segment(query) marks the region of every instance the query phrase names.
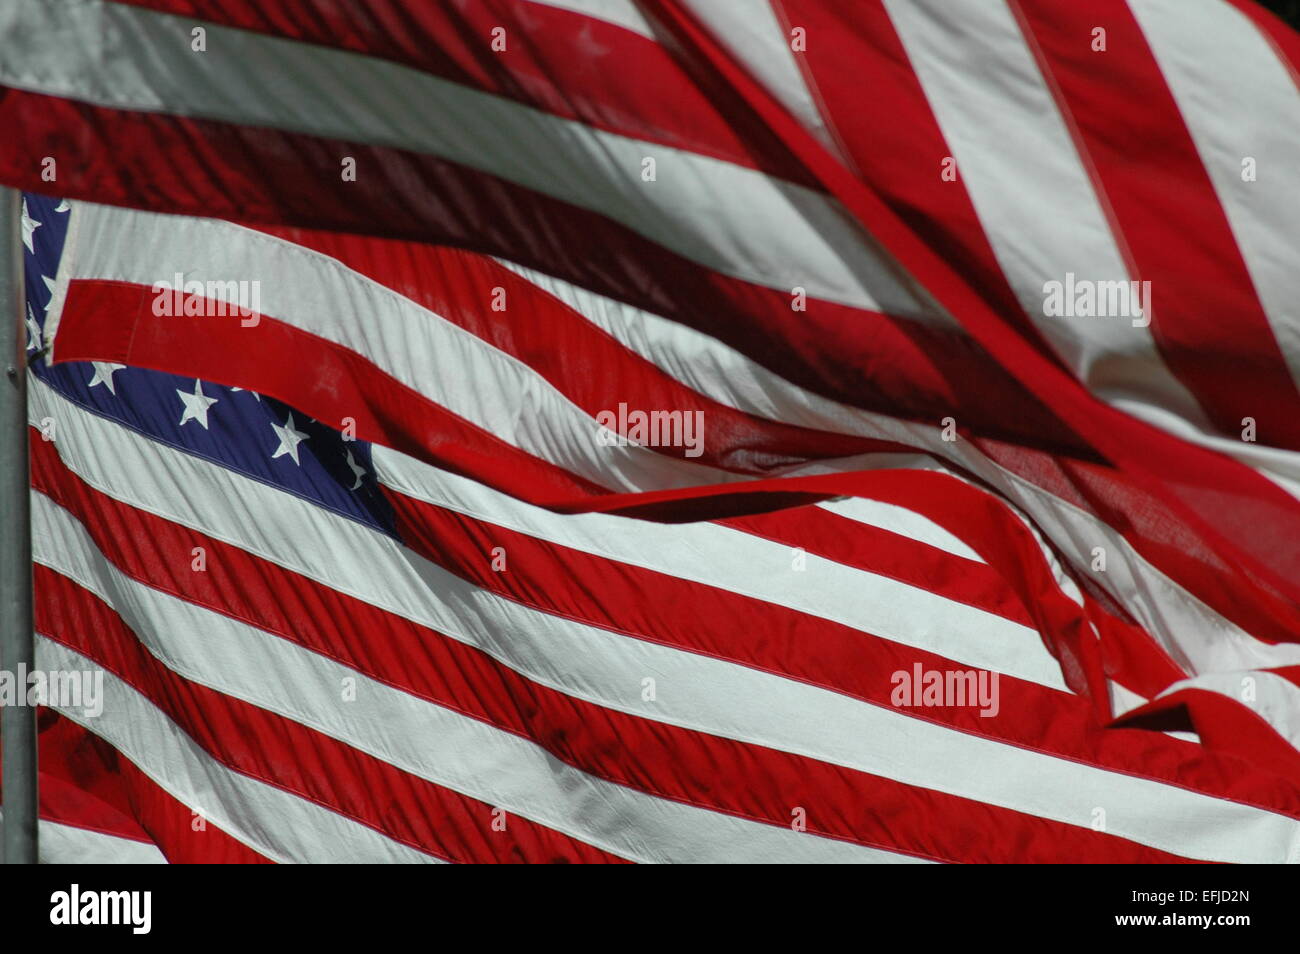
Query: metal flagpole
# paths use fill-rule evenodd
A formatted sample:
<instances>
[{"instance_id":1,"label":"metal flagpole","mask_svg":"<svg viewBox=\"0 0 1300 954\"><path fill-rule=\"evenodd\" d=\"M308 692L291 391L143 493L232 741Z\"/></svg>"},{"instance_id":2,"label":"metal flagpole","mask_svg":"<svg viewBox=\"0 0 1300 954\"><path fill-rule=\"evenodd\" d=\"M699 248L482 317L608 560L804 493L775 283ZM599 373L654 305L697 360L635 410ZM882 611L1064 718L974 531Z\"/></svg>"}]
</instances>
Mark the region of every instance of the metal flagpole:
<instances>
[{"instance_id":1,"label":"metal flagpole","mask_svg":"<svg viewBox=\"0 0 1300 954\"><path fill-rule=\"evenodd\" d=\"M33 627L26 372L26 336L21 227L21 191L0 187L0 328L7 319L9 331L1 336L0 367L5 368L0 384L0 668L10 673L17 704L0 708L0 754L3 760L3 857L4 863L37 863L37 761L36 708L26 704L26 673L35 669Z\"/></svg>"}]
</instances>

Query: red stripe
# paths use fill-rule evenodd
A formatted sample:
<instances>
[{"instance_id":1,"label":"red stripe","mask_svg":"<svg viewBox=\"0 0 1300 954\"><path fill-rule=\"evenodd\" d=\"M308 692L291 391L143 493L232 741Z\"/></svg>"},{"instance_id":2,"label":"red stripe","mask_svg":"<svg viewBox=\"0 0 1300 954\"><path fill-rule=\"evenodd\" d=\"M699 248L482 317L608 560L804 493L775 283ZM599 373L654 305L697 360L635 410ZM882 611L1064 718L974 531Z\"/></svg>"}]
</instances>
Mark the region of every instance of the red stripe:
<instances>
[{"instance_id":1,"label":"red stripe","mask_svg":"<svg viewBox=\"0 0 1300 954\"><path fill-rule=\"evenodd\" d=\"M297 342L313 343L316 339L265 318L257 327L277 331L283 329L295 342L295 346L283 350L249 347L246 331L233 322L171 318L166 322L146 321L134 327L130 321L90 320L95 312L120 318L143 311L143 288L134 285L139 300L95 306L88 301L80 304L72 302L74 296L94 289L96 294L117 295L131 287L113 283L78 283L70 292L66 320L77 322L83 338L92 340L85 352L62 353L63 360L112 355L128 365L165 367L181 373L187 368L197 377L203 373L196 354L209 359L215 352L230 354L232 361L255 363L259 371L280 377L298 378L302 390L319 388L321 381L333 382L335 374L303 374L303 368L320 369L320 362L266 362L264 355L308 353L309 349ZM993 520L999 539L1013 539L1017 541L1011 550L1002 550L988 539L975 547L993 545L1004 568L1023 576L1027 559L1037 568L1027 579L1016 578L1023 604L1033 607L1038 622L1056 640L1069 631L1071 641L1079 640L1079 609L1061 594L1051 574L1042 563L1041 554L1022 526L1006 524L1005 510L980 491L957 484L955 489L958 496L968 496L984 515L984 520ZM491 472L485 465L470 474L534 503L564 509L554 500L538 496L546 490L535 483L519 482L517 471ZM366 408L366 401L383 395L387 376L373 372L373 367L360 359L351 361L346 380L351 387L365 382L367 375L375 379L367 389L357 388L353 402L342 402L341 407ZM858 473L819 478L798 478L811 481L815 491L831 495L845 492L874 497L862 488L887 478L878 473ZM233 377L244 385L287 400L295 389L279 384L267 384L267 380L251 373ZM296 400L296 405L314 416L328 420L338 405L339 392L326 389L324 404ZM962 529L955 532L959 538L971 540L970 534L991 530L982 520L972 525L967 517L954 515ZM358 412L358 436L370 440L374 434L375 418ZM581 509L612 509L629 503L626 495L608 498L597 507L585 502ZM667 500L707 494L699 487L659 498ZM1078 650L1101 665L1097 647L1090 645ZM745 486L744 495L763 485L763 489L775 489L768 480ZM656 494L632 495L639 507L646 500L656 499ZM1100 668L1092 669L1096 686L1105 688ZM950 479L928 474L929 479L944 484L946 494ZM1083 678L1084 669L1070 669L1069 676L1077 681ZM795 489L788 478L780 479L780 487ZM1105 692L1100 693L1098 705L1104 706ZM689 513L676 515L690 520L694 515ZM456 454L463 449L454 447L449 453ZM105 344L94 344L96 338L103 339Z\"/></svg>"}]
</instances>

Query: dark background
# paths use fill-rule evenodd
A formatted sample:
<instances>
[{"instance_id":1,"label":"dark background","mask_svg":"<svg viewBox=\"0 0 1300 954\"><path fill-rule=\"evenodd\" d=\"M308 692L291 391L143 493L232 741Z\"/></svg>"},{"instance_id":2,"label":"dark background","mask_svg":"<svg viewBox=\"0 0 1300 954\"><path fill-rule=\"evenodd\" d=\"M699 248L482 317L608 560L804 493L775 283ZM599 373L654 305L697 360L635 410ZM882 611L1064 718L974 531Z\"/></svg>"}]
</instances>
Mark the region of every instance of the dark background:
<instances>
[{"instance_id":1,"label":"dark background","mask_svg":"<svg viewBox=\"0 0 1300 954\"><path fill-rule=\"evenodd\" d=\"M1300 0L1259 0L1260 5L1264 6L1280 16L1294 27L1300 29Z\"/></svg>"}]
</instances>

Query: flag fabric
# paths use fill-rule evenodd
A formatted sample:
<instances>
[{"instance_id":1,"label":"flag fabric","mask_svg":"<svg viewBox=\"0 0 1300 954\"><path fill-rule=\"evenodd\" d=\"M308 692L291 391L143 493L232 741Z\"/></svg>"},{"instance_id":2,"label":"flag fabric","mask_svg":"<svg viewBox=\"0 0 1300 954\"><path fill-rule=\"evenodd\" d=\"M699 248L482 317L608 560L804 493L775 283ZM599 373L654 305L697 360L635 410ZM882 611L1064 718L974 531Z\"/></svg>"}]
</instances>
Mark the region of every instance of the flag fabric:
<instances>
[{"instance_id":1,"label":"flag fabric","mask_svg":"<svg viewBox=\"0 0 1300 954\"><path fill-rule=\"evenodd\" d=\"M52 824L156 850L172 861L1112 862L1294 860L1300 799L1285 776L1237 755L1210 752L1195 735L1161 726L1107 727L1087 698L1072 691L1011 586L968 547L914 510L849 499L706 523L658 524L604 514L558 515L399 452L357 440L263 394L109 362L35 362L30 391L38 665L52 671L104 670L101 713L51 707L41 724L44 815ZM33 250L27 260L32 354L43 340L64 241L79 205L28 195ZM960 706L926 704L921 673L997 672L994 691ZM84 858L79 842L53 839L51 861Z\"/></svg>"},{"instance_id":2,"label":"flag fabric","mask_svg":"<svg viewBox=\"0 0 1300 954\"><path fill-rule=\"evenodd\" d=\"M33 345L53 347L35 372L33 426L48 417L62 435L35 450L36 518L50 520L38 588L118 634L118 645L79 644L69 618L47 621L45 650L108 668L133 727L115 736L59 718L59 735L122 759L120 807L151 799L150 839L178 859L199 794L220 805L220 852L304 861L337 818L336 851L474 860L855 860L1294 860L1300 671L1295 275L1286 174L1300 151L1296 37L1250 5L1219 0L1108 0L1079 11L1044 2L683 2L287 3L268 13L241 2L17 0L0 17L0 121L21 134L0 159L0 181L89 201L28 200L24 235L56 244L31 275ZM897 673L998 672L999 711L896 703ZM223 551L225 581L175 561L193 549ZM294 834L267 835L267 818L303 818ZM353 678L353 709L333 697Z\"/></svg>"}]
</instances>

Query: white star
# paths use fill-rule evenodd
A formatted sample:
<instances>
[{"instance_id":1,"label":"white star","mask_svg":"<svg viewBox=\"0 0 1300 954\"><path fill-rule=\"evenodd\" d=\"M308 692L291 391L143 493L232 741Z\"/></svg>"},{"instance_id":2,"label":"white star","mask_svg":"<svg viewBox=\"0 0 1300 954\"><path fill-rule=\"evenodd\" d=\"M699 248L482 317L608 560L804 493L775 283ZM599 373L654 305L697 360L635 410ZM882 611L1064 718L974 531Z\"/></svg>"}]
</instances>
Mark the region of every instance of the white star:
<instances>
[{"instance_id":1,"label":"white star","mask_svg":"<svg viewBox=\"0 0 1300 954\"><path fill-rule=\"evenodd\" d=\"M66 199L62 199L54 211L62 213L66 213L70 211L70 207Z\"/></svg>"},{"instance_id":2,"label":"white star","mask_svg":"<svg viewBox=\"0 0 1300 954\"><path fill-rule=\"evenodd\" d=\"M260 402L261 398L257 392L253 392L249 391L249 392L254 398ZM244 391L245 389L238 387L233 387L233 385L230 389L232 392L237 391Z\"/></svg>"},{"instance_id":3,"label":"white star","mask_svg":"<svg viewBox=\"0 0 1300 954\"><path fill-rule=\"evenodd\" d=\"M54 279L44 275L41 276L42 281L46 286L50 293L50 299L45 306L45 310L47 311L53 302L53 295L56 285Z\"/></svg>"},{"instance_id":4,"label":"white star","mask_svg":"<svg viewBox=\"0 0 1300 954\"><path fill-rule=\"evenodd\" d=\"M102 384L106 385L109 391L115 395L115 384L112 376L126 365L105 362L92 362L94 373L89 383L90 388Z\"/></svg>"},{"instance_id":5,"label":"white star","mask_svg":"<svg viewBox=\"0 0 1300 954\"><path fill-rule=\"evenodd\" d=\"M366 473L366 469L356 463L351 451L347 449L346 453L347 457L347 463L354 475L355 481L350 490L356 490L361 486L362 478Z\"/></svg>"},{"instance_id":6,"label":"white star","mask_svg":"<svg viewBox=\"0 0 1300 954\"><path fill-rule=\"evenodd\" d=\"M276 450L272 455L272 459L288 454L293 459L294 463L300 465L297 445L303 441L309 439L307 435L296 430L293 417L290 412L283 427L271 421L271 425L279 440L279 444Z\"/></svg>"},{"instance_id":7,"label":"white star","mask_svg":"<svg viewBox=\"0 0 1300 954\"><path fill-rule=\"evenodd\" d=\"M201 381L196 380L193 393L187 392L180 389L175 389L185 406L179 424L183 426L188 420L195 420L206 430L208 426L208 411L212 404L217 403L217 399L208 397L202 391Z\"/></svg>"},{"instance_id":8,"label":"white star","mask_svg":"<svg viewBox=\"0 0 1300 954\"><path fill-rule=\"evenodd\" d=\"M34 244L33 239L34 231L43 224L31 218L29 214L26 199L22 199L21 216L22 237L23 243L29 252L34 253Z\"/></svg>"},{"instance_id":9,"label":"white star","mask_svg":"<svg viewBox=\"0 0 1300 954\"><path fill-rule=\"evenodd\" d=\"M27 350L39 350L43 347L42 332L41 327L35 318L30 305L28 305L26 323L29 339Z\"/></svg>"}]
</instances>

